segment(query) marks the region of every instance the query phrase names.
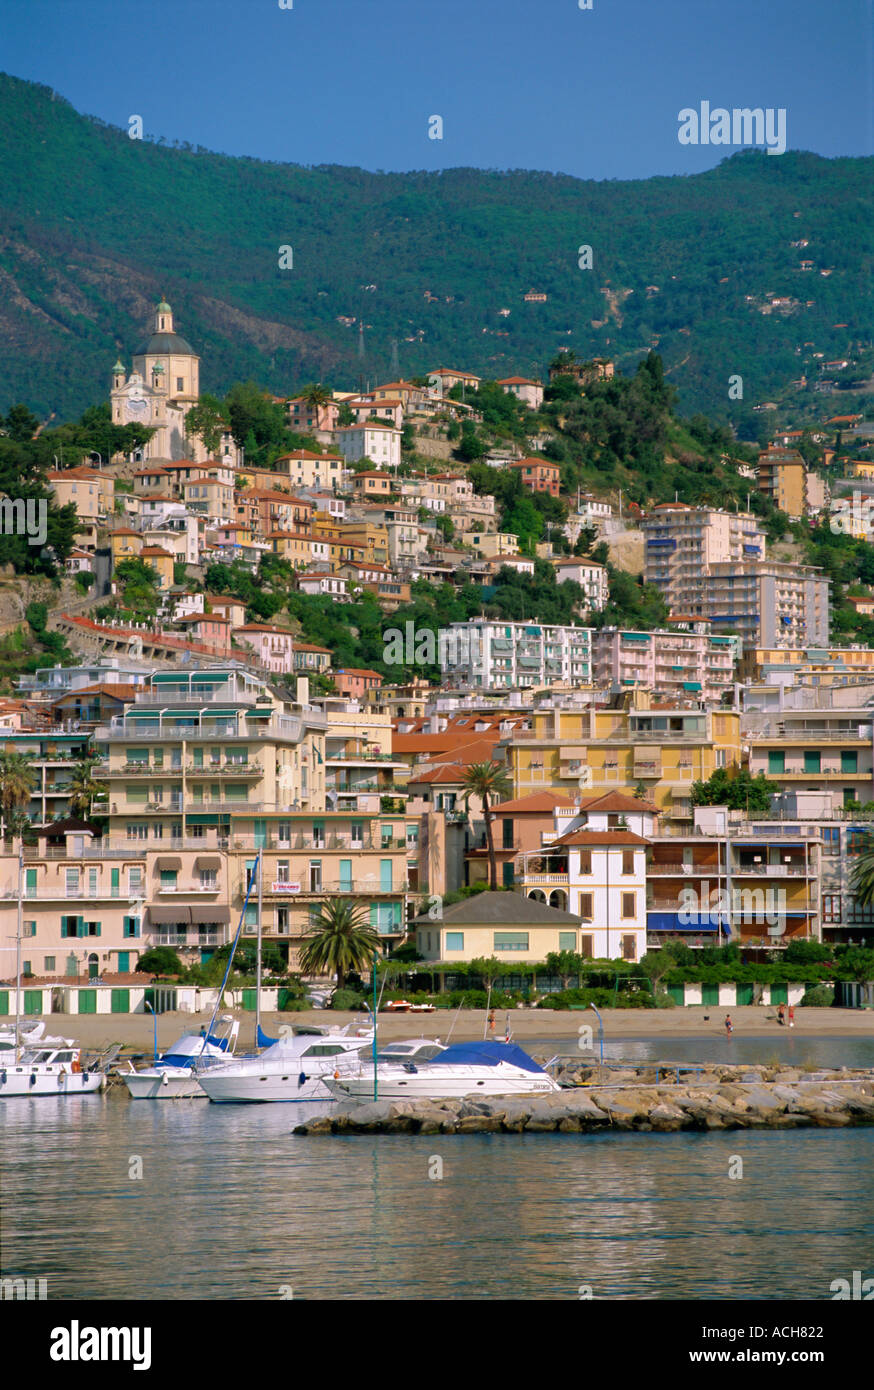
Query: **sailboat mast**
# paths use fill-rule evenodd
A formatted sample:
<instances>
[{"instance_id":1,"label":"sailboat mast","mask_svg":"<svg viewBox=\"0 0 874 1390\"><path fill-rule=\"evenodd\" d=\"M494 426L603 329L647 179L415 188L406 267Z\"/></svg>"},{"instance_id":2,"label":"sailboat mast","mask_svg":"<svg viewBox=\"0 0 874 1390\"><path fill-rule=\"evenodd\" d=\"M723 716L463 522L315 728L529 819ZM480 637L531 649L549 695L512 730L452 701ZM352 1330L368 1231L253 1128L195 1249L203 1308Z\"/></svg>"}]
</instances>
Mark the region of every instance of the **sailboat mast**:
<instances>
[{"instance_id":1,"label":"sailboat mast","mask_svg":"<svg viewBox=\"0 0 874 1390\"><path fill-rule=\"evenodd\" d=\"M262 955L262 889L263 867L263 849L258 855L257 912L257 945L256 968L256 1016L255 1043L256 1049L260 1046L261 1020Z\"/></svg>"},{"instance_id":2,"label":"sailboat mast","mask_svg":"<svg viewBox=\"0 0 874 1390\"><path fill-rule=\"evenodd\" d=\"M15 1063L18 1064L20 1049L20 1016L21 994L21 944L23 925L23 837L19 845L18 888L16 949L16 1017L15 1040Z\"/></svg>"}]
</instances>

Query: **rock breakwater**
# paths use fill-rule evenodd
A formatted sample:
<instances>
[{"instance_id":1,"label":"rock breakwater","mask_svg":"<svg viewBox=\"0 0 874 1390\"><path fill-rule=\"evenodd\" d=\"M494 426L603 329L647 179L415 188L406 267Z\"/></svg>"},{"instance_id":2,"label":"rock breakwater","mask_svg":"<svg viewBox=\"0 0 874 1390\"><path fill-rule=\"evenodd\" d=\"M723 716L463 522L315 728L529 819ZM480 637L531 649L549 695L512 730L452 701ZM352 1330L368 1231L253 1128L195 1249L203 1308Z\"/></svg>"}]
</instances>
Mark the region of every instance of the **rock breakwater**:
<instances>
[{"instance_id":1,"label":"rock breakwater","mask_svg":"<svg viewBox=\"0 0 874 1390\"><path fill-rule=\"evenodd\" d=\"M598 1068L576 1067L571 1074L575 1083L550 1095L382 1101L340 1106L297 1127L293 1133L306 1135L355 1134L579 1133L610 1131L662 1132L811 1127L833 1128L874 1123L874 1071L824 1070L808 1073L785 1067L721 1067L702 1067L693 1080L675 1080L644 1076L614 1072L606 1085L597 1080Z\"/></svg>"}]
</instances>

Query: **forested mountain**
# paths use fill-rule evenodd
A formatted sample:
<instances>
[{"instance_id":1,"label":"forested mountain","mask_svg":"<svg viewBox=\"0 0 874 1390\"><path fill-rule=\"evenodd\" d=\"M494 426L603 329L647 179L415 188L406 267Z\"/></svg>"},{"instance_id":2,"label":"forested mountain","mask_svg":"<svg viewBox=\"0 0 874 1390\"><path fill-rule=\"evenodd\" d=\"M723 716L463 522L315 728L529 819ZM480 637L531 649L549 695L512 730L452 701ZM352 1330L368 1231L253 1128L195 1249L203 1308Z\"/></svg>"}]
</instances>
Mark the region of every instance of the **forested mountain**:
<instances>
[{"instance_id":1,"label":"forested mountain","mask_svg":"<svg viewBox=\"0 0 874 1390\"><path fill-rule=\"evenodd\" d=\"M352 168L278 165L142 140L81 114L48 89L0 74L0 369L0 411L19 399L43 414L68 419L101 397L119 352L128 366L159 294L172 300L179 329L202 354L202 389L218 391L251 376L279 394L316 377L339 387L392 375L395 342L398 370L410 376L438 365L463 366L485 377L540 373L562 345L584 358L609 354L627 372L647 350L657 346L684 410L748 426L752 404L785 397L790 380L817 373L822 360L866 355L874 306L874 159L824 159L805 153L740 152L706 174L628 182L595 182L538 172L455 169L440 173L380 174ZM844 403L808 390L790 402L801 413ZM728 400L728 377L743 376L744 400ZM578 249L592 247L593 269L579 269ZM531 288L549 296L544 304L523 301ZM359 355L359 321L365 324L363 360Z\"/></svg>"}]
</instances>

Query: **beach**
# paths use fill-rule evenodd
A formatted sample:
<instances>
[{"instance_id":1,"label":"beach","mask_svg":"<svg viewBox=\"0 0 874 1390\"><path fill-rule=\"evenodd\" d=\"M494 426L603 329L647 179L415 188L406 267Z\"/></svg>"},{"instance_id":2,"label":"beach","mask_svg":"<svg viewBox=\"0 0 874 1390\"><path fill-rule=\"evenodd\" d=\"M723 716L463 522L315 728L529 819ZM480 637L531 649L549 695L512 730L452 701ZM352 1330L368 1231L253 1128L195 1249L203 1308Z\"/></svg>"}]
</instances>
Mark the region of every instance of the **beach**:
<instances>
[{"instance_id":1,"label":"beach","mask_svg":"<svg viewBox=\"0 0 874 1390\"><path fill-rule=\"evenodd\" d=\"M775 1005L731 1008L695 1006L653 1010L601 1009L605 1040L666 1036L708 1039L725 1034L724 1018L730 1011L735 1037L768 1038L789 1034L788 1026L778 1024ZM74 1015L54 1014L45 1017L47 1033L75 1038L89 1051L121 1042L126 1050L153 1051L154 1023L151 1014L140 1014ZM443 1038L451 1027L453 1042L482 1038L488 1021L485 1010L463 1010L421 1014L379 1014L379 1036L387 1041L416 1036ZM591 1026L597 1040L599 1023L593 1011L559 1011L526 1008L495 1012L495 1039L503 1039L508 1019L514 1040L575 1038L581 1026ZM853 1036L874 1038L874 1011L830 1008L796 1008L794 1034L803 1037ZM280 1028L305 1024L327 1026L367 1021L367 1016L324 1009L297 1013L265 1013L262 1017L262 1031L277 1038ZM195 1013L170 1012L157 1016L158 1051L164 1050L186 1031L198 1031L209 1022L209 1012ZM241 1020L240 1046L247 1049L254 1044L254 1013L237 1010L234 1016Z\"/></svg>"}]
</instances>

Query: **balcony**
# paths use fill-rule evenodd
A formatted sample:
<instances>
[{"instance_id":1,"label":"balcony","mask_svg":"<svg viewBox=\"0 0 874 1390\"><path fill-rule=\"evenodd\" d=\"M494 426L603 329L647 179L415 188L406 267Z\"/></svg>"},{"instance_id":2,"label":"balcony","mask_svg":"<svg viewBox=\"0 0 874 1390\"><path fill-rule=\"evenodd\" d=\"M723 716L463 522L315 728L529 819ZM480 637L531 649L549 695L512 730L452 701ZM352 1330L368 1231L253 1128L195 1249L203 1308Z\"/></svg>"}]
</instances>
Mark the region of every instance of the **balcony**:
<instances>
[{"instance_id":1,"label":"balcony","mask_svg":"<svg viewBox=\"0 0 874 1390\"><path fill-rule=\"evenodd\" d=\"M221 885L217 882L209 886L205 886L199 882L195 884L171 885L160 885L154 890L158 896L183 896L192 895L213 897L221 891Z\"/></svg>"},{"instance_id":2,"label":"balcony","mask_svg":"<svg viewBox=\"0 0 874 1390\"><path fill-rule=\"evenodd\" d=\"M524 888L535 886L550 886L569 887L569 873L550 873L544 874L524 873L519 876L517 882Z\"/></svg>"},{"instance_id":3,"label":"balcony","mask_svg":"<svg viewBox=\"0 0 874 1390\"><path fill-rule=\"evenodd\" d=\"M186 777L230 777L239 778L251 777L260 778L263 774L263 768L259 761L240 762L226 761L222 763L199 765L187 763L184 770Z\"/></svg>"},{"instance_id":4,"label":"balcony","mask_svg":"<svg viewBox=\"0 0 874 1390\"><path fill-rule=\"evenodd\" d=\"M382 896L397 896L409 891L409 883L405 877L389 886L380 886L379 878L369 877L361 878L356 876L351 880L332 880L324 879L316 886L307 878L284 881L276 880L262 883L262 898L267 899L288 899L294 897L319 897L339 895L349 895L362 898ZM248 887L244 877L238 883L235 894L239 902L244 899ZM257 899L257 888L253 888L250 904Z\"/></svg>"}]
</instances>

